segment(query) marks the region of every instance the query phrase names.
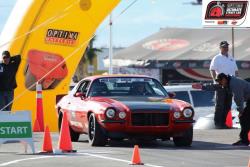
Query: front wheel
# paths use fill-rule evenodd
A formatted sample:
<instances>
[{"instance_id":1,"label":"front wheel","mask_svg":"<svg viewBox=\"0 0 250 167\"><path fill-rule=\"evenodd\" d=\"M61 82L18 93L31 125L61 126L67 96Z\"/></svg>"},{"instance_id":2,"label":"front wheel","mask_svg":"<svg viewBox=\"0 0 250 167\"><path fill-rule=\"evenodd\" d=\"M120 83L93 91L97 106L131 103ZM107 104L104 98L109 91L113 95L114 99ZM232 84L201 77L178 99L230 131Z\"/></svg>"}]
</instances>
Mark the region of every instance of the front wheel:
<instances>
[{"instance_id":1,"label":"front wheel","mask_svg":"<svg viewBox=\"0 0 250 167\"><path fill-rule=\"evenodd\" d=\"M185 132L184 133L182 136L174 137L173 138L173 139L175 146L179 147L184 146L191 146L193 139L193 127L190 128Z\"/></svg>"},{"instance_id":2,"label":"front wheel","mask_svg":"<svg viewBox=\"0 0 250 167\"><path fill-rule=\"evenodd\" d=\"M107 138L104 133L102 128L97 121L94 114L92 113L89 118L89 131L88 129L89 142L91 146L102 146L106 145L107 141Z\"/></svg>"}]
</instances>

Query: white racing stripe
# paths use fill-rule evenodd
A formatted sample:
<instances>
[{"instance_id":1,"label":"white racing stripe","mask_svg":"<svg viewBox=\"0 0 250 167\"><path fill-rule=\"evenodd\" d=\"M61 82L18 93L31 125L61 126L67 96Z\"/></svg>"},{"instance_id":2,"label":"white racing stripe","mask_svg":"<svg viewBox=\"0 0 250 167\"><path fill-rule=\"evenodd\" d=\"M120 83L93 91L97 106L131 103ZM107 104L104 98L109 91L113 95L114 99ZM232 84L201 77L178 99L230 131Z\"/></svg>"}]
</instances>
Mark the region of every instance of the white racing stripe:
<instances>
[{"instance_id":1,"label":"white racing stripe","mask_svg":"<svg viewBox=\"0 0 250 167\"><path fill-rule=\"evenodd\" d=\"M130 161L121 159L109 157L104 156L100 155L93 154L87 153L77 153L79 154L86 155L99 158L104 159L106 159L116 161L128 163L128 164L132 162ZM160 166L151 164L144 164L145 166L154 167L162 167L164 166Z\"/></svg>"},{"instance_id":2,"label":"white racing stripe","mask_svg":"<svg viewBox=\"0 0 250 167\"><path fill-rule=\"evenodd\" d=\"M65 157L63 156L38 156L40 157L28 158L15 160L3 163L0 163L0 166L6 166L17 163L25 161L33 160L42 159L50 158L59 157Z\"/></svg>"}]
</instances>

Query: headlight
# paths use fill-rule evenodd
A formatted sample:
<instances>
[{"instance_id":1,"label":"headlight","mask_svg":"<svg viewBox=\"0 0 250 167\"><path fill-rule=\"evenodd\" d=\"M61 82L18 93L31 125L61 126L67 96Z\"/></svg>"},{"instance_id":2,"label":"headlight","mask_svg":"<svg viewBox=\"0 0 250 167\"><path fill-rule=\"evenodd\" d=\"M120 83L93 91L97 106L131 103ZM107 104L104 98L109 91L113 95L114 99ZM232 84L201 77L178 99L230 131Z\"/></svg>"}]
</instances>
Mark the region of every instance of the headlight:
<instances>
[{"instance_id":1,"label":"headlight","mask_svg":"<svg viewBox=\"0 0 250 167\"><path fill-rule=\"evenodd\" d=\"M119 114L119 118L122 119L124 119L126 117L126 113L124 112L120 112Z\"/></svg>"},{"instance_id":2,"label":"headlight","mask_svg":"<svg viewBox=\"0 0 250 167\"><path fill-rule=\"evenodd\" d=\"M178 117L179 119L181 115L180 112L174 112L174 118L178 119Z\"/></svg>"},{"instance_id":3,"label":"headlight","mask_svg":"<svg viewBox=\"0 0 250 167\"><path fill-rule=\"evenodd\" d=\"M183 113L184 117L189 118L193 115L193 111L190 109L184 109Z\"/></svg>"},{"instance_id":4,"label":"headlight","mask_svg":"<svg viewBox=\"0 0 250 167\"><path fill-rule=\"evenodd\" d=\"M107 109L106 112L106 116L109 118L114 118L115 116L115 110L113 109Z\"/></svg>"}]
</instances>

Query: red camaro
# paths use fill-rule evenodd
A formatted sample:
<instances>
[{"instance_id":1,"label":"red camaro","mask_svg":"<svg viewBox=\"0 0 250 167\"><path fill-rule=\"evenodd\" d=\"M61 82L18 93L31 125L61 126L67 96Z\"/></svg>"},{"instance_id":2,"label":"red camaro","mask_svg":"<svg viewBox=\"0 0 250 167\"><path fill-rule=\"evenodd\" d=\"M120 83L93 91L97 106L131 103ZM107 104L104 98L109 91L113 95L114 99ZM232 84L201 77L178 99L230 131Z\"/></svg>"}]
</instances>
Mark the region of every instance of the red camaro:
<instances>
[{"instance_id":1,"label":"red camaro","mask_svg":"<svg viewBox=\"0 0 250 167\"><path fill-rule=\"evenodd\" d=\"M58 95L57 98L58 124L60 129L63 114L67 114L70 128L70 132L72 141L78 141L80 134L88 134L90 144L93 146L102 146L106 144L108 140L136 139L139 140L151 139L149 140L160 139L164 140L172 138L176 146L189 146L192 144L193 134L193 121L194 111L190 104L180 100L170 98L169 95L160 83L160 82L153 78L145 76L131 75L108 75L106 76L94 76L83 79L75 86L69 94L65 95Z\"/></svg>"}]
</instances>

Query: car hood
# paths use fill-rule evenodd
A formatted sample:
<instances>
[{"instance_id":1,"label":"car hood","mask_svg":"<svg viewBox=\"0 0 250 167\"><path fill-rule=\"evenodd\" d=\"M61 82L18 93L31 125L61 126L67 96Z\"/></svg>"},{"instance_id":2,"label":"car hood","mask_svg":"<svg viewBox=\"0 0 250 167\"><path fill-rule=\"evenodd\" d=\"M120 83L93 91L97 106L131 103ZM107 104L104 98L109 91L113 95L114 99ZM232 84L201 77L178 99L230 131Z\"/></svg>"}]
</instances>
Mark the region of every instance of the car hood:
<instances>
[{"instance_id":1,"label":"car hood","mask_svg":"<svg viewBox=\"0 0 250 167\"><path fill-rule=\"evenodd\" d=\"M173 109L172 105L165 102L164 101L165 98L161 98L145 97L136 97L132 98L126 97L128 98L120 97L114 97L113 100L118 101L126 106L132 111L134 112L139 111L168 111Z\"/></svg>"},{"instance_id":2,"label":"car hood","mask_svg":"<svg viewBox=\"0 0 250 167\"><path fill-rule=\"evenodd\" d=\"M165 98L159 97L96 97L92 99L92 100L105 103L109 105L105 107L114 107L120 109L124 108L133 112L140 111L164 111L164 112L172 110L176 111L177 110L183 110L183 108L188 107L192 108L190 104L180 100L174 99Z\"/></svg>"}]
</instances>

